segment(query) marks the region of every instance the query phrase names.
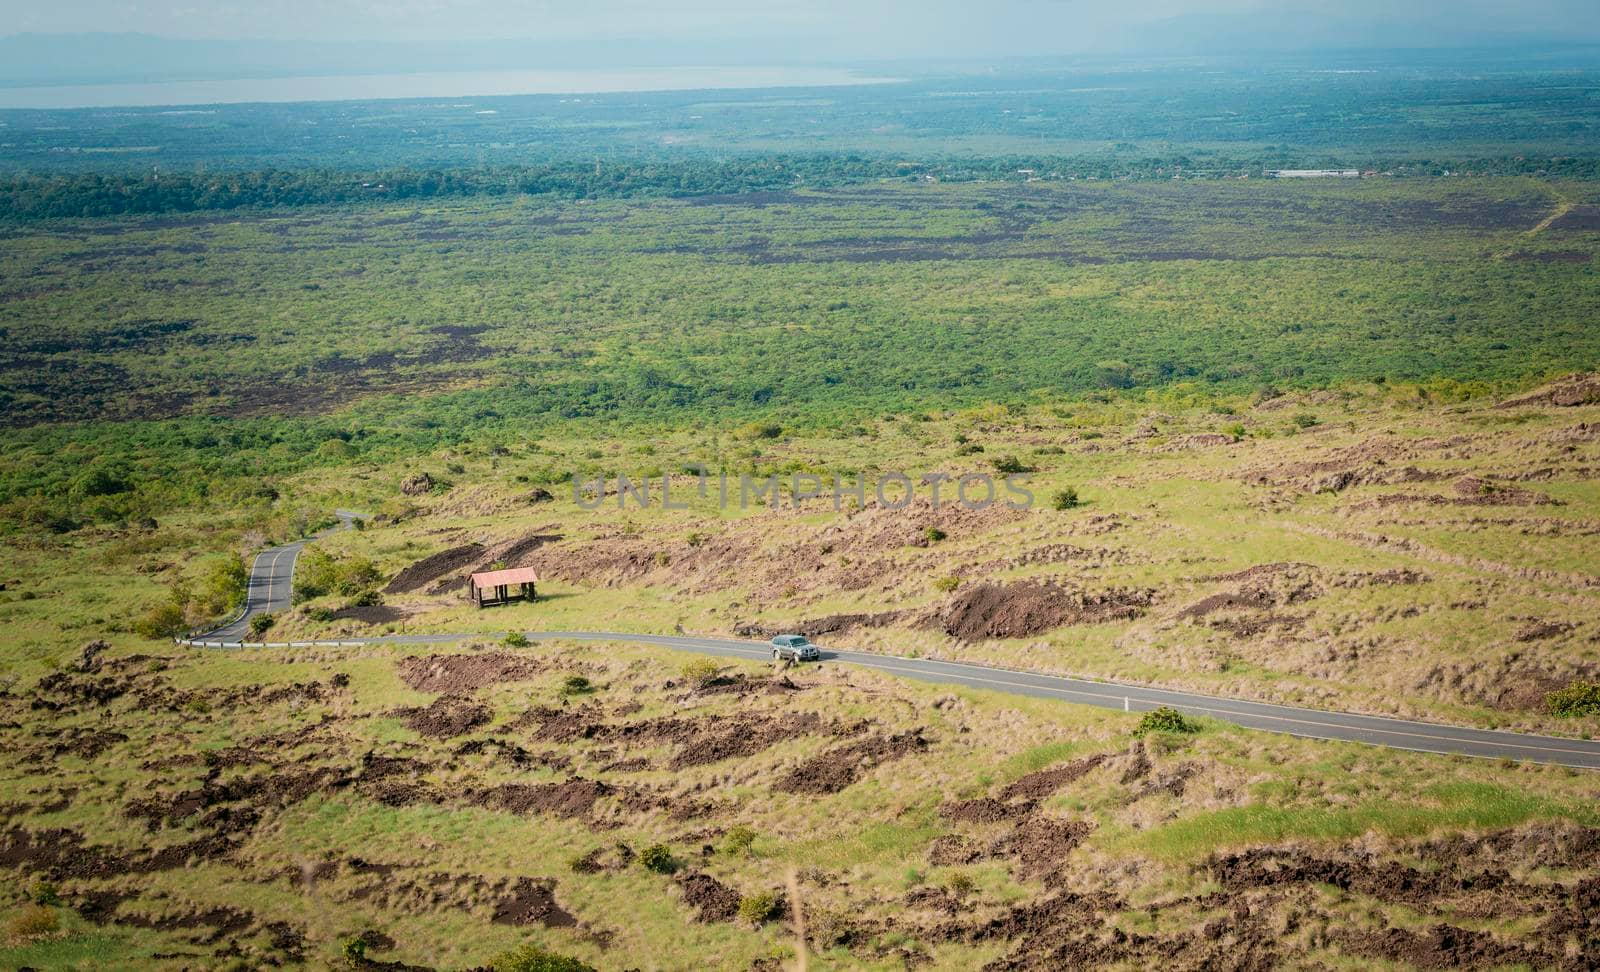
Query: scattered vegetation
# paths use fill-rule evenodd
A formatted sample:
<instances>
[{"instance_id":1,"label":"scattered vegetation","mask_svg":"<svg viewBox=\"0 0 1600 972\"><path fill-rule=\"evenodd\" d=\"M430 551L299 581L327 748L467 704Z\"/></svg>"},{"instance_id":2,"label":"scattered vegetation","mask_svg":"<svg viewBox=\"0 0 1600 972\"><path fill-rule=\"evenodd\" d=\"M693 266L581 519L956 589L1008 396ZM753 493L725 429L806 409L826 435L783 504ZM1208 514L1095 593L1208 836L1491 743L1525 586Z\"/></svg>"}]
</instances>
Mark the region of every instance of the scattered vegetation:
<instances>
[{"instance_id":1,"label":"scattered vegetation","mask_svg":"<svg viewBox=\"0 0 1600 972\"><path fill-rule=\"evenodd\" d=\"M1600 683L1592 682L1576 682L1564 688L1550 693L1546 697L1547 707L1552 714L1564 717L1574 717L1600 714Z\"/></svg>"},{"instance_id":2,"label":"scattered vegetation","mask_svg":"<svg viewBox=\"0 0 1600 972\"><path fill-rule=\"evenodd\" d=\"M1165 706L1143 713L1133 733L1136 737L1154 733L1188 734L1198 732L1200 728L1199 724L1185 716L1178 710Z\"/></svg>"},{"instance_id":3,"label":"scattered vegetation","mask_svg":"<svg viewBox=\"0 0 1600 972\"><path fill-rule=\"evenodd\" d=\"M779 898L774 894L767 891L743 896L739 902L738 913L741 920L750 925L760 925L777 916L780 910Z\"/></svg>"},{"instance_id":4,"label":"scattered vegetation","mask_svg":"<svg viewBox=\"0 0 1600 972\"><path fill-rule=\"evenodd\" d=\"M553 952L536 945L529 944L505 953L493 959L489 966L492 972L596 972L594 967L574 958Z\"/></svg>"},{"instance_id":5,"label":"scattered vegetation","mask_svg":"<svg viewBox=\"0 0 1600 972\"><path fill-rule=\"evenodd\" d=\"M667 846L662 844L656 844L646 847L639 855L639 863L647 870L662 874L669 874L677 870L679 863Z\"/></svg>"}]
</instances>

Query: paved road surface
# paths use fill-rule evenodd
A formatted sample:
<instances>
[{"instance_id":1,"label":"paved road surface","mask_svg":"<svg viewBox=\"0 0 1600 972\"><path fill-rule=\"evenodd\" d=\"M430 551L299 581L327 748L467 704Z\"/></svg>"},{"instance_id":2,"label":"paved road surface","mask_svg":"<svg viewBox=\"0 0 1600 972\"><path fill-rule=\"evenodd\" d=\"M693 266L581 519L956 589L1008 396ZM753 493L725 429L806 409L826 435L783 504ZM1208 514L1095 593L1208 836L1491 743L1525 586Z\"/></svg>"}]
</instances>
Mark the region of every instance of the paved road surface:
<instances>
[{"instance_id":1,"label":"paved road surface","mask_svg":"<svg viewBox=\"0 0 1600 972\"><path fill-rule=\"evenodd\" d=\"M288 609L291 605L293 565L308 539L260 551L253 562L247 589L245 606L241 614L232 622L196 637L214 641L240 641L251 637L248 624L250 617L262 613L274 613ZM332 529L349 528L353 520L366 517L353 511L339 510L335 512L341 525ZM317 535L326 535L330 530Z\"/></svg>"},{"instance_id":2,"label":"paved road surface","mask_svg":"<svg viewBox=\"0 0 1600 972\"><path fill-rule=\"evenodd\" d=\"M1423 752L1544 762L1600 770L1600 742L1477 729L1215 697L1199 694L1025 672L965 663L912 658L840 649L823 649L823 661L842 662L914 679L1139 712L1165 705L1187 713L1206 716L1248 727L1318 739L1349 741ZM239 637L254 610L275 610L288 604L289 577L303 541L263 552L257 558L251 584L253 608L238 621L187 642L207 647L251 647ZM762 642L688 636L586 631L526 632L528 638L633 642L728 657L762 660L771 656L769 646ZM381 636L361 639L264 644L260 647L355 646L370 644L447 644L470 638L498 638L502 635L477 632Z\"/></svg>"}]
</instances>

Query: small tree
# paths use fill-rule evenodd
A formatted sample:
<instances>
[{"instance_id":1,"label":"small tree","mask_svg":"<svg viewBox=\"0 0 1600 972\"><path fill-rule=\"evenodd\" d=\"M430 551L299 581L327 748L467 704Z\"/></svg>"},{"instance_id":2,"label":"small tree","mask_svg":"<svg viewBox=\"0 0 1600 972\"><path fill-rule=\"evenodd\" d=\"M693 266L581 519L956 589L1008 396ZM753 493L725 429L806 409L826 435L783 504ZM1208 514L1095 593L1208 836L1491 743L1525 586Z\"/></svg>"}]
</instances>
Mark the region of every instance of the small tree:
<instances>
[{"instance_id":1,"label":"small tree","mask_svg":"<svg viewBox=\"0 0 1600 972\"><path fill-rule=\"evenodd\" d=\"M595 968L577 959L549 951L536 945L529 944L504 953L491 960L489 968L496 972L596 972Z\"/></svg>"},{"instance_id":2,"label":"small tree","mask_svg":"<svg viewBox=\"0 0 1600 972\"><path fill-rule=\"evenodd\" d=\"M677 869L678 863L667 846L662 844L655 844L646 848L640 853L639 858L640 864L648 870L656 873L667 874L671 873Z\"/></svg>"},{"instance_id":3,"label":"small tree","mask_svg":"<svg viewBox=\"0 0 1600 972\"><path fill-rule=\"evenodd\" d=\"M185 614L182 605L174 600L169 600L152 607L134 622L134 631L142 637L154 640L171 638L183 633L185 626Z\"/></svg>"},{"instance_id":4,"label":"small tree","mask_svg":"<svg viewBox=\"0 0 1600 972\"><path fill-rule=\"evenodd\" d=\"M724 837L724 851L731 855L740 855L748 852L756 839L757 833L753 828L746 825L736 825L728 830Z\"/></svg>"},{"instance_id":5,"label":"small tree","mask_svg":"<svg viewBox=\"0 0 1600 972\"><path fill-rule=\"evenodd\" d=\"M514 631L507 634L502 641L503 645L510 648L524 648L529 647L531 643L523 632Z\"/></svg>"},{"instance_id":6,"label":"small tree","mask_svg":"<svg viewBox=\"0 0 1600 972\"><path fill-rule=\"evenodd\" d=\"M751 925L759 925L775 917L779 911L778 898L769 891L743 896L740 901L738 911L740 918Z\"/></svg>"},{"instance_id":7,"label":"small tree","mask_svg":"<svg viewBox=\"0 0 1600 972\"><path fill-rule=\"evenodd\" d=\"M1551 714L1567 717L1600 714L1600 683L1590 682L1576 682L1564 688L1550 693L1546 696L1546 704Z\"/></svg>"},{"instance_id":8,"label":"small tree","mask_svg":"<svg viewBox=\"0 0 1600 972\"><path fill-rule=\"evenodd\" d=\"M274 625L276 619L273 614L257 614L250 619L249 625L251 633L256 636L261 636Z\"/></svg>"},{"instance_id":9,"label":"small tree","mask_svg":"<svg viewBox=\"0 0 1600 972\"><path fill-rule=\"evenodd\" d=\"M720 666L710 658L695 658L684 663L680 670L684 679L697 686L702 686L709 683L717 677L720 671Z\"/></svg>"},{"instance_id":10,"label":"small tree","mask_svg":"<svg viewBox=\"0 0 1600 972\"><path fill-rule=\"evenodd\" d=\"M567 696L586 694L595 690L592 684L584 675L569 675L562 680L561 694Z\"/></svg>"},{"instance_id":11,"label":"small tree","mask_svg":"<svg viewBox=\"0 0 1600 972\"><path fill-rule=\"evenodd\" d=\"M1066 487L1052 494L1052 507L1056 510L1068 510L1078 507L1081 503L1077 490L1072 487Z\"/></svg>"},{"instance_id":12,"label":"small tree","mask_svg":"<svg viewBox=\"0 0 1600 972\"><path fill-rule=\"evenodd\" d=\"M1133 734L1137 736L1143 736L1152 732L1177 733L1194 733L1199 731L1200 726L1175 709L1163 706L1143 714Z\"/></svg>"}]
</instances>

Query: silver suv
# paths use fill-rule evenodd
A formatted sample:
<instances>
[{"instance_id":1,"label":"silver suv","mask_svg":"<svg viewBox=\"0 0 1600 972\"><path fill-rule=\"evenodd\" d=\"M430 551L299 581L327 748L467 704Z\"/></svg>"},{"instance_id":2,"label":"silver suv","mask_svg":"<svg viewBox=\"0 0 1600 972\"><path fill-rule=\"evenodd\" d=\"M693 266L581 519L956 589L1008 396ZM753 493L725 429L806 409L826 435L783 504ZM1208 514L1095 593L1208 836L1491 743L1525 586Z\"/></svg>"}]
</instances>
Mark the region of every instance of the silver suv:
<instances>
[{"instance_id":1,"label":"silver suv","mask_svg":"<svg viewBox=\"0 0 1600 972\"><path fill-rule=\"evenodd\" d=\"M780 634L772 639L772 656L775 661L789 660L798 662L820 660L820 653L816 646L812 645L804 636L796 634Z\"/></svg>"}]
</instances>

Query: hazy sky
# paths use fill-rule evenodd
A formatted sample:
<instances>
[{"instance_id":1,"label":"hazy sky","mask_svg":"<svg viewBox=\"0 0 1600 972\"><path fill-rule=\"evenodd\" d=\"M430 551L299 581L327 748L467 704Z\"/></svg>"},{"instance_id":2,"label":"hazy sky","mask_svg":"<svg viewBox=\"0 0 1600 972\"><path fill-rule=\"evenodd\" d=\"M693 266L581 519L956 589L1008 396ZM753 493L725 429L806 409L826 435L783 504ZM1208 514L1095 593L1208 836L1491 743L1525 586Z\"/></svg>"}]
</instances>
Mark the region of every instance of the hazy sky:
<instances>
[{"instance_id":1,"label":"hazy sky","mask_svg":"<svg viewBox=\"0 0 1600 972\"><path fill-rule=\"evenodd\" d=\"M1595 0L1389 0L1147 0L1136 4L1101 0L663 0L278 0L271 2L184 0L0 0L0 32L140 32L174 37L216 39L251 38L350 40L404 40L612 38L790 40L822 55L891 57L1032 54L1081 51L1136 34L1145 25L1181 15L1221 16L1251 14L1268 28L1303 33L1329 23L1346 23L1377 34L1393 24L1401 41L1495 32L1519 32L1577 40L1600 40L1600 3Z\"/></svg>"}]
</instances>

